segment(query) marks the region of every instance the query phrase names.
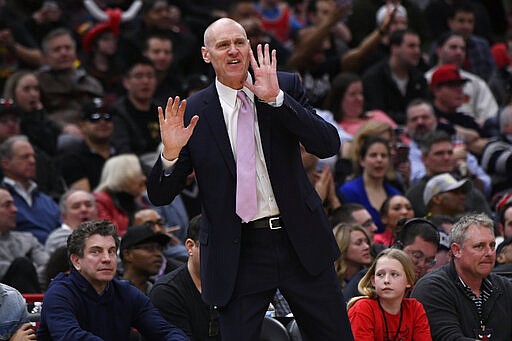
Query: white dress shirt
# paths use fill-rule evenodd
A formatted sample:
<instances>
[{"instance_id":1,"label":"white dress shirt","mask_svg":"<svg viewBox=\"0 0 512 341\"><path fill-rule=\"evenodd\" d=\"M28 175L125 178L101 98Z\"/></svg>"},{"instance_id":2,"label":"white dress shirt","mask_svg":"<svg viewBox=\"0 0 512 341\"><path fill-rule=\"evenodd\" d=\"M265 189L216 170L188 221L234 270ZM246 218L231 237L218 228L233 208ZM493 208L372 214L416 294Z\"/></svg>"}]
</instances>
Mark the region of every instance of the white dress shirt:
<instances>
[{"instance_id":1,"label":"white dress shirt","mask_svg":"<svg viewBox=\"0 0 512 341\"><path fill-rule=\"evenodd\" d=\"M279 211L272 188L264 156L260 135L256 109L254 101L254 94L246 86L242 90L245 92L254 110L256 148L257 204L258 206L256 215L251 220L256 220L260 218L279 215ZM237 95L238 90L225 86L216 79L215 83L219 97L220 102L234 158L236 161L236 146L237 130L238 112L241 106L241 102ZM170 161L165 159L162 154L161 158L167 174L169 173L177 160ZM281 89L275 103L267 104L277 107L281 106L284 100L284 94ZM252 84L252 77L248 73L247 81Z\"/></svg>"}]
</instances>

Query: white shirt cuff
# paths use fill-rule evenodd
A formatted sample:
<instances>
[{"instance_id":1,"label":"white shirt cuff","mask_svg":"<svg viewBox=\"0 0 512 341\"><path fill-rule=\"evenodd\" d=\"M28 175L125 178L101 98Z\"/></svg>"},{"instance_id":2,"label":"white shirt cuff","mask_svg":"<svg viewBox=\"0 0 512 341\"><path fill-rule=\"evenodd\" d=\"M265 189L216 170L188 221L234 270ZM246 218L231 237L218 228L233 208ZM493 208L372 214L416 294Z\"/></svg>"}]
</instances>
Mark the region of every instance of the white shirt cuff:
<instances>
[{"instance_id":1,"label":"white shirt cuff","mask_svg":"<svg viewBox=\"0 0 512 341\"><path fill-rule=\"evenodd\" d=\"M160 157L161 159L164 171L164 175L166 176L170 175L178 159L177 158L174 160L170 161L164 158L163 153L161 153Z\"/></svg>"},{"instance_id":2,"label":"white shirt cuff","mask_svg":"<svg viewBox=\"0 0 512 341\"><path fill-rule=\"evenodd\" d=\"M279 107L283 104L284 100L284 92L280 89L275 101L273 102L264 102L274 107Z\"/></svg>"}]
</instances>

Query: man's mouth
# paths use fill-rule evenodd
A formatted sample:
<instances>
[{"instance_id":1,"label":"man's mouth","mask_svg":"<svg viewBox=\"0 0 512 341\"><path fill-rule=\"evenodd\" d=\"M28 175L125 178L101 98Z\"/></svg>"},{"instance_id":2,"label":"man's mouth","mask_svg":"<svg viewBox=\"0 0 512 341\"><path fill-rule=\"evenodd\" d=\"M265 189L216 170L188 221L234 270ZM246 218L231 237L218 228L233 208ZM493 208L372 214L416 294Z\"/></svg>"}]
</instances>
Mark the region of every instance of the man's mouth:
<instances>
[{"instance_id":1,"label":"man's mouth","mask_svg":"<svg viewBox=\"0 0 512 341\"><path fill-rule=\"evenodd\" d=\"M238 60L234 60L227 63L230 64L231 64L231 65L240 63L240 61Z\"/></svg>"}]
</instances>

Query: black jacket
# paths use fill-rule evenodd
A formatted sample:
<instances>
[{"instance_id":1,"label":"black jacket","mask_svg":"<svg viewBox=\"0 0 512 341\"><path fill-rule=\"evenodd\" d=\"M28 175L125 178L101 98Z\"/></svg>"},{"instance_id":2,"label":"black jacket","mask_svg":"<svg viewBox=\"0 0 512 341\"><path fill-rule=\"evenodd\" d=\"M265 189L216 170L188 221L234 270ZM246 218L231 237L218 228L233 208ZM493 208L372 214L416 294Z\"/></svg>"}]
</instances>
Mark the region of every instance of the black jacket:
<instances>
[{"instance_id":1,"label":"black jacket","mask_svg":"<svg viewBox=\"0 0 512 341\"><path fill-rule=\"evenodd\" d=\"M480 328L480 322L475 305L464 292L464 288L458 277L453 261L441 268L423 277L415 286L410 296L417 299L424 305L430 325L433 341L472 340L477 339L475 332ZM506 278L491 273L488 277L492 284L492 292L489 298L483 305L483 321L486 328L494 330L490 340L501 341L507 341L512 340L512 294L512 283Z\"/></svg>"}]
</instances>

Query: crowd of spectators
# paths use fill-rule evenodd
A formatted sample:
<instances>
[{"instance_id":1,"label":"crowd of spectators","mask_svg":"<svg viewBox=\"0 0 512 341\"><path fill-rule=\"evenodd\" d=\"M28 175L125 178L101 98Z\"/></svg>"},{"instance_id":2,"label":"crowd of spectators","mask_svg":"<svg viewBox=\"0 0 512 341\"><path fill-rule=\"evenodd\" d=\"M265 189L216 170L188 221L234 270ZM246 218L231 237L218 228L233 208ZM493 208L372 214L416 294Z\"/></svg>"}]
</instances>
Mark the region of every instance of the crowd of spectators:
<instances>
[{"instance_id":1,"label":"crowd of spectators","mask_svg":"<svg viewBox=\"0 0 512 341\"><path fill-rule=\"evenodd\" d=\"M329 0L235 0L213 1L127 0L90 3L43 0L27 2L8 0L0 2L0 229L0 281L24 293L45 291L52 278L46 274L70 270L63 258L67 238L81 223L98 219L113 222L121 239L117 275L149 295L156 280L162 276L153 297L185 282L193 297L199 302L198 232L187 233L189 219L200 214L200 192L193 174L182 193L168 206L154 208L146 194L146 176L161 150L157 106L165 106L168 97L180 96L183 100L214 81L213 68L201 60L204 28L220 17L231 17L243 25L254 51L258 43L269 43L277 52L278 70L299 73L308 99L319 115L336 127L342 144L337 157L321 160L301 148L304 169L323 202L342 253L335 265L339 278L350 297L357 294L357 284L381 249L398 246L411 257L417 279L433 269L436 249L438 263L451 263L444 277L459 269L448 256L454 250L448 240L452 224L472 212L483 213L493 220L497 250L496 273L506 274L512 270L512 95L512 7L508 1L457 0L356 0L352 2ZM426 218L438 232L438 239L427 233L404 236L401 219ZM193 336L204 334L206 326L164 306L163 317L179 315L174 323ZM434 328L442 324L433 303L427 300L426 312L434 339L442 339ZM198 305L192 315L214 321L215 308ZM465 237L460 232L451 239L458 252ZM479 216L468 222L485 227L488 222ZM417 242L420 255L407 251ZM455 254L455 264L461 264L460 252ZM152 233L167 235L143 238Z\"/></svg>"}]
</instances>

